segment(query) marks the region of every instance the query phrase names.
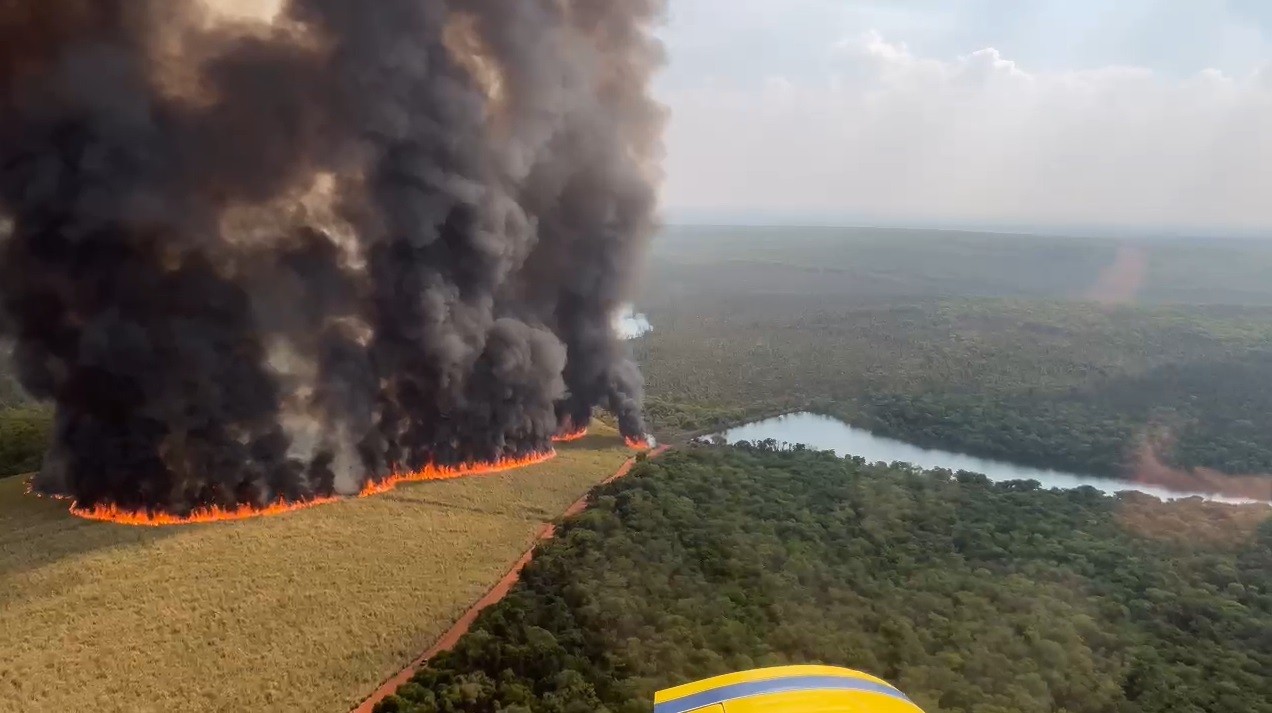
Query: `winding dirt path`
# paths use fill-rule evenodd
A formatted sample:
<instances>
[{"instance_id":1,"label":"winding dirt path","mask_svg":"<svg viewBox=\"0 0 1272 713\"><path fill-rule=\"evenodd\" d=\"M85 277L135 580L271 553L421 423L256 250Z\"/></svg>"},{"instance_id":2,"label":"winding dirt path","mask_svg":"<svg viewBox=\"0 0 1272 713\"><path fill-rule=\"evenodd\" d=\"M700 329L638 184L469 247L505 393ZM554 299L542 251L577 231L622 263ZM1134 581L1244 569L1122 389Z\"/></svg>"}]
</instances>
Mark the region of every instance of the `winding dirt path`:
<instances>
[{"instance_id":1,"label":"winding dirt path","mask_svg":"<svg viewBox=\"0 0 1272 713\"><path fill-rule=\"evenodd\" d=\"M372 713L374 706L411 679L417 670L433 657L454 647L458 641L470 628L479 614L488 607L502 600L518 580L521 572L532 559L536 546L554 537L556 528L549 522L539 532L533 545L517 560L503 577L483 596L478 600L427 650L398 673L384 682L367 698L354 709L352 713ZM602 481L600 485L608 484L624 477L630 472L636 461L634 457L624 462L613 475ZM584 494L562 513L562 519L574 516L583 511L588 505L588 494ZM661 446L649 452L648 457L657 457L669 450L670 446Z\"/></svg>"}]
</instances>

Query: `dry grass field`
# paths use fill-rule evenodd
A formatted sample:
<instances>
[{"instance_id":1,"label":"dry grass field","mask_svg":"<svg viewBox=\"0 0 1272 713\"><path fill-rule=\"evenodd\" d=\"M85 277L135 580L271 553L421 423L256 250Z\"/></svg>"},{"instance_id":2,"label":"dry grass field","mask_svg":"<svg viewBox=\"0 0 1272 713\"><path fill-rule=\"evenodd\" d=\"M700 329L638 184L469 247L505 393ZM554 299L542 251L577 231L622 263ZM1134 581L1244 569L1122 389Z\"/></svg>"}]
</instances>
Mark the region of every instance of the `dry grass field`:
<instances>
[{"instance_id":1,"label":"dry grass field","mask_svg":"<svg viewBox=\"0 0 1272 713\"><path fill-rule=\"evenodd\" d=\"M585 490L611 474L630 454L612 431L595 425L591 437L560 447L557 459L519 471L450 481L406 484L391 492L274 517L235 522L154 529L89 522L69 516L65 504L24 496L21 478L0 479L0 711L346 711L426 647L526 549L543 523L552 520Z\"/></svg>"}]
</instances>

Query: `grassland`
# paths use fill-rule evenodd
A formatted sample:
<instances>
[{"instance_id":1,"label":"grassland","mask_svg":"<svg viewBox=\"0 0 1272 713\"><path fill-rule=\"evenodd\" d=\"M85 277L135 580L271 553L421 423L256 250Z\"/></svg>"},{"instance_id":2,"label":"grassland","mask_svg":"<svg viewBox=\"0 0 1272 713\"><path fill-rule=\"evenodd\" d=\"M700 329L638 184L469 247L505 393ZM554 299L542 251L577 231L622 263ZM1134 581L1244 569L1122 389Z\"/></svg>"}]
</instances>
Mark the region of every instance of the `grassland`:
<instances>
[{"instance_id":1,"label":"grassland","mask_svg":"<svg viewBox=\"0 0 1272 713\"><path fill-rule=\"evenodd\" d=\"M532 540L542 523L552 520L585 490L611 474L629 454L612 431L597 425L587 439L560 447L560 457L538 466L494 476L401 486L393 492L280 516L233 523L154 529L86 522L67 515L64 504L24 496L22 478L0 479L0 711L345 711L426 647L503 573Z\"/></svg>"}]
</instances>

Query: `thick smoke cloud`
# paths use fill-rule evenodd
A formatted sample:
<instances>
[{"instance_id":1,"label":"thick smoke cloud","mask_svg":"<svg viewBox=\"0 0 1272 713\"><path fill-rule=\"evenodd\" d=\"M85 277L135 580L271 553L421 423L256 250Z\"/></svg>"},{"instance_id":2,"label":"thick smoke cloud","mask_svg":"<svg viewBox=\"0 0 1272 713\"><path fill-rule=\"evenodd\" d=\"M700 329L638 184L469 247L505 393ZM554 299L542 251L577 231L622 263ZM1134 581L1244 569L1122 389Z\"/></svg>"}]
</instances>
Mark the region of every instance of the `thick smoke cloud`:
<instances>
[{"instance_id":1,"label":"thick smoke cloud","mask_svg":"<svg viewBox=\"0 0 1272 713\"><path fill-rule=\"evenodd\" d=\"M9 218L0 266L0 299L25 387L57 406L56 439L37 487L73 495L80 504L176 512L350 493L391 472L525 455L549 449L553 435L585 422L598 405L614 411L626 436L642 436L641 379L611 324L628 301L653 221L663 116L646 91L662 55L650 32L663 13L662 1L554 0L288 0L270 23L225 18L193 0L47 0L0 5L0 35L15 40L0 48L0 210Z\"/></svg>"}]
</instances>

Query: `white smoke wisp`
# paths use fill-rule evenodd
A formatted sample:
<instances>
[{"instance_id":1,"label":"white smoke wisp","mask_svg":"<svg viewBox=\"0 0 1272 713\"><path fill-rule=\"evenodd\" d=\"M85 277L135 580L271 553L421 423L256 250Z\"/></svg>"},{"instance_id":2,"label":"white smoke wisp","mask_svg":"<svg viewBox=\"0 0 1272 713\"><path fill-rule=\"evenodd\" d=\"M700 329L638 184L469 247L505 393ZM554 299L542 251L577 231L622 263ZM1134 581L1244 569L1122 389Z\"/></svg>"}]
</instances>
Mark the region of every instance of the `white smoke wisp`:
<instances>
[{"instance_id":1,"label":"white smoke wisp","mask_svg":"<svg viewBox=\"0 0 1272 713\"><path fill-rule=\"evenodd\" d=\"M633 305L628 304L616 314L613 323L613 327L618 337L624 340L630 340L638 338L652 331L653 327L645 314L635 312Z\"/></svg>"}]
</instances>

